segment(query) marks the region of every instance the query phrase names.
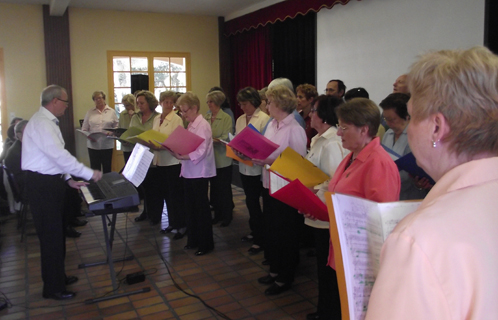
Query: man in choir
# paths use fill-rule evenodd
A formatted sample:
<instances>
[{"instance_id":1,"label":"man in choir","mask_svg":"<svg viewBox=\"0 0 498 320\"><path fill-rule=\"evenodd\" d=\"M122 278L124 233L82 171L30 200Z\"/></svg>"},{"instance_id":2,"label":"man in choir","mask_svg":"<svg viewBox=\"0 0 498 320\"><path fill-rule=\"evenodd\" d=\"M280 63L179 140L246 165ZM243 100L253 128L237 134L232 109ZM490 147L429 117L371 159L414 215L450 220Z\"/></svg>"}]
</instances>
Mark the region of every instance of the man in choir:
<instances>
[{"instance_id":1,"label":"man in choir","mask_svg":"<svg viewBox=\"0 0 498 320\"><path fill-rule=\"evenodd\" d=\"M346 91L346 87L343 81L336 79L334 79L329 81L325 90L326 94L327 95L334 96L338 98L343 98Z\"/></svg>"},{"instance_id":2,"label":"man in choir","mask_svg":"<svg viewBox=\"0 0 498 320\"><path fill-rule=\"evenodd\" d=\"M407 79L407 75L405 74L403 74L398 77L393 85L393 93L401 93L409 95L410 93L408 87Z\"/></svg>"},{"instance_id":3,"label":"man in choir","mask_svg":"<svg viewBox=\"0 0 498 320\"><path fill-rule=\"evenodd\" d=\"M78 182L70 178L69 174L89 180L99 181L103 174L99 171L90 169L81 163L64 148L64 141L60 130L58 117L63 115L68 106L68 96L65 89L56 85L50 85L41 92L41 107L32 117L26 126L23 136L21 168L26 171L26 189L35 227L40 243L41 268L43 284L43 298L61 300L74 298L76 294L66 290L66 286L70 285L79 280L76 276L66 276L64 263L65 253L65 242L63 221L65 190L67 184L73 188L78 189L86 182Z\"/></svg>"}]
</instances>

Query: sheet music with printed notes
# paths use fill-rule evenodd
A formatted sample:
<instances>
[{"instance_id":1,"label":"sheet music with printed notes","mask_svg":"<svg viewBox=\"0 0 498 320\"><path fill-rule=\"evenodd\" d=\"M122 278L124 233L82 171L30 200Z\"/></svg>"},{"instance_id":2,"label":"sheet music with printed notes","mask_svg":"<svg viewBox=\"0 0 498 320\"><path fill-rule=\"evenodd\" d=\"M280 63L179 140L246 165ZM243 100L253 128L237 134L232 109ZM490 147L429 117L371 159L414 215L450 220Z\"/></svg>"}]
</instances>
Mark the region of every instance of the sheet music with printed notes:
<instances>
[{"instance_id":1,"label":"sheet music with printed notes","mask_svg":"<svg viewBox=\"0 0 498 320\"><path fill-rule=\"evenodd\" d=\"M325 197L331 197L331 201L327 198L329 209L331 236L333 246L339 285L344 284L346 288L340 288L341 296L341 307L343 303L343 299L347 300L348 311L343 309L343 313L349 312L348 319L361 320L365 318L371 293L380 265L380 254L383 243L398 223L407 215L417 209L422 201L406 201L379 203L356 197L342 194L333 194L327 193ZM329 201L334 207L330 209ZM342 259L336 258L339 253ZM342 267L336 264L342 262Z\"/></svg>"},{"instance_id":2,"label":"sheet music with printed notes","mask_svg":"<svg viewBox=\"0 0 498 320\"><path fill-rule=\"evenodd\" d=\"M154 154L150 151L148 147L140 144L136 144L128 161L122 173L135 187L138 187L144 180L154 156Z\"/></svg>"}]
</instances>

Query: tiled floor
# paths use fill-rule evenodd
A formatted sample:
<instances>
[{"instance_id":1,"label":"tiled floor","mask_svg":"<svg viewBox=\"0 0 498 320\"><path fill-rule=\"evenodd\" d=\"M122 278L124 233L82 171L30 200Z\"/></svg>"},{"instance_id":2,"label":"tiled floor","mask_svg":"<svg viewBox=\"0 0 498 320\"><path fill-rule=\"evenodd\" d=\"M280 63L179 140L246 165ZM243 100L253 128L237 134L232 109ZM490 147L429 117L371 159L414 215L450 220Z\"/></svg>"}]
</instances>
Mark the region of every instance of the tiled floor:
<instances>
[{"instance_id":1,"label":"tiled floor","mask_svg":"<svg viewBox=\"0 0 498 320\"><path fill-rule=\"evenodd\" d=\"M279 295L269 297L264 295L265 286L258 283L257 278L266 274L268 268L261 265L263 253L251 257L247 252L249 244L241 242L240 238L248 233L248 215L242 190L234 186L234 220L229 227L214 226L215 250L206 256L196 257L193 250L182 250L187 240L172 240L174 234L160 235L158 226L152 227L146 222L135 223L134 219L139 213L118 214L117 231L126 241L135 259L115 264L115 271L120 272L117 279L123 279L128 274L142 270L147 274L145 282L132 285L120 284L119 293L150 287L149 292L86 305L85 300L100 296L112 290L108 265L103 265L78 269L79 264L105 260L105 245L101 217L90 217L87 225L77 229L83 233L80 238L67 240L66 272L79 277L79 282L68 288L77 292L76 298L65 303L41 298L42 284L40 272L39 245L36 235L29 235L21 244L14 214L0 219L5 221L0 226L0 291L12 302L12 307L0 311L1 319L175 319L304 319L307 313L314 312L317 300L317 289L315 259L306 256L307 249L302 249L298 272L292 289ZM113 252L115 259L126 255L124 242L116 235ZM203 302L184 293L174 286L175 282L189 294L197 295ZM28 232L35 232L31 222L28 226ZM163 216L163 227L167 227L167 220Z\"/></svg>"}]
</instances>

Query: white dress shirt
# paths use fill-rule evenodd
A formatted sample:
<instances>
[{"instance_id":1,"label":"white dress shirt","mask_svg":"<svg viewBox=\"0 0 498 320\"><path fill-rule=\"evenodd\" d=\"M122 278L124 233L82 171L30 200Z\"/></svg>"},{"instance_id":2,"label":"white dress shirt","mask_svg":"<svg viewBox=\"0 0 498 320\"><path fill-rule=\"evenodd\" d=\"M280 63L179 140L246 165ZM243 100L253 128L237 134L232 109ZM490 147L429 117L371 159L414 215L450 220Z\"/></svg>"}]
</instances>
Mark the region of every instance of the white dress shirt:
<instances>
[{"instance_id":1,"label":"white dress shirt","mask_svg":"<svg viewBox=\"0 0 498 320\"><path fill-rule=\"evenodd\" d=\"M337 134L337 130L335 127L331 127L321 135L317 134L311 139L310 150L305 158L311 162L330 177L332 177L336 169L343 159L349 152L349 150L343 148L342 145L341 138ZM312 227L325 229L329 229L329 221L312 220L305 217L305 224ZM328 190L329 179L314 188L318 190L317 195L325 203L324 191Z\"/></svg>"},{"instance_id":2,"label":"white dress shirt","mask_svg":"<svg viewBox=\"0 0 498 320\"><path fill-rule=\"evenodd\" d=\"M39 111L33 115L26 126L23 134L22 147L22 169L49 175L65 174L69 174L89 180L93 177L93 170L85 166L81 163L64 148L65 144L59 127L57 118L48 110L44 107L40 107Z\"/></svg>"},{"instance_id":3,"label":"white dress shirt","mask_svg":"<svg viewBox=\"0 0 498 320\"><path fill-rule=\"evenodd\" d=\"M84 119L82 127L82 131L95 132L101 132L105 129L110 128L117 128L119 122L116 114L115 110L106 105L102 111L96 108L96 107L88 111ZM99 150L108 149L114 149L114 140L102 135L98 135L95 142L87 138L87 147L91 149Z\"/></svg>"}]
</instances>

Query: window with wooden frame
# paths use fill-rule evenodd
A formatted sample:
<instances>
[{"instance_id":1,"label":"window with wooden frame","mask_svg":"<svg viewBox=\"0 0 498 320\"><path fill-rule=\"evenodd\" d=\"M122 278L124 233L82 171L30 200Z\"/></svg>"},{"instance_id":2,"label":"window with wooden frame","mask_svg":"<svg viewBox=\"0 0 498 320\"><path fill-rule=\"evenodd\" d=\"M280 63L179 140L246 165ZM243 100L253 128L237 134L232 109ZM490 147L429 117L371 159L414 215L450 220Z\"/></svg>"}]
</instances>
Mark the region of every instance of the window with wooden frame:
<instances>
[{"instance_id":1,"label":"window with wooden frame","mask_svg":"<svg viewBox=\"0 0 498 320\"><path fill-rule=\"evenodd\" d=\"M108 82L109 92L114 95L108 98L108 105L115 108L119 112L125 109L121 102L122 97L133 92L132 78L142 75L142 80L147 79L149 91L153 92L159 101L160 92L171 90L177 92L185 92L190 90L190 53L166 52L145 52L123 51L108 51ZM160 106L156 111L161 112Z\"/></svg>"}]
</instances>

